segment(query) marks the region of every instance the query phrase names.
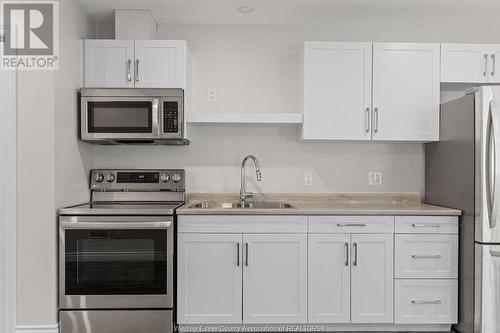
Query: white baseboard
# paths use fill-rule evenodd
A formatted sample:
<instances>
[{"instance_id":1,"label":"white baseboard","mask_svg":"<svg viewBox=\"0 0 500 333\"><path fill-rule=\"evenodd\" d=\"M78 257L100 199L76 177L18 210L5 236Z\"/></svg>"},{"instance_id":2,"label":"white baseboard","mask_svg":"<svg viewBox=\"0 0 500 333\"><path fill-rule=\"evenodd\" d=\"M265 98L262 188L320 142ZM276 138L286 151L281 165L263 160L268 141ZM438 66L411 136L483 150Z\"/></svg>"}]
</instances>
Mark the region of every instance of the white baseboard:
<instances>
[{"instance_id":1,"label":"white baseboard","mask_svg":"<svg viewBox=\"0 0 500 333\"><path fill-rule=\"evenodd\" d=\"M15 333L59 333L59 325L55 324L57 325L17 325L15 329Z\"/></svg>"}]
</instances>

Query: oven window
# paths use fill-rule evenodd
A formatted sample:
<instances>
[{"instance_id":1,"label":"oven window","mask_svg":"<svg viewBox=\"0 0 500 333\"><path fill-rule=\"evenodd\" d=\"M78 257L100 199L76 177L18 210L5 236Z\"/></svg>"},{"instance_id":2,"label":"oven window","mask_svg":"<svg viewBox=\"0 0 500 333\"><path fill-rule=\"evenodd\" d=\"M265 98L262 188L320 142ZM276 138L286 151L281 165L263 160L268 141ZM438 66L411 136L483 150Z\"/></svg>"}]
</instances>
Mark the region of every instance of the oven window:
<instances>
[{"instance_id":1,"label":"oven window","mask_svg":"<svg viewBox=\"0 0 500 333\"><path fill-rule=\"evenodd\" d=\"M65 230L65 289L66 295L125 295L148 294L167 294L167 230L75 230Z\"/></svg>"},{"instance_id":2,"label":"oven window","mask_svg":"<svg viewBox=\"0 0 500 333\"><path fill-rule=\"evenodd\" d=\"M152 133L152 102L129 101L129 102L116 101L114 102L87 102L88 118L88 133Z\"/></svg>"}]
</instances>

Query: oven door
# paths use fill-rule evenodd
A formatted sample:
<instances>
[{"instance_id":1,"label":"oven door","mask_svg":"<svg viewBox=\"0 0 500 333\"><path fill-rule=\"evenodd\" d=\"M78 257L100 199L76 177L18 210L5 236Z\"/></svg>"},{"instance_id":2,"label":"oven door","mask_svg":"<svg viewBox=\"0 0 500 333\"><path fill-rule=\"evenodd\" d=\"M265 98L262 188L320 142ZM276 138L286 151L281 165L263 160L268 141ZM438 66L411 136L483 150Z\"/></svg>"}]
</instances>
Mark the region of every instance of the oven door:
<instances>
[{"instance_id":1,"label":"oven door","mask_svg":"<svg viewBox=\"0 0 500 333\"><path fill-rule=\"evenodd\" d=\"M109 141L113 142L142 141L146 142L158 139L160 136L159 125L160 121L159 112L159 99L150 97L81 97L81 139L89 141Z\"/></svg>"},{"instance_id":2,"label":"oven door","mask_svg":"<svg viewBox=\"0 0 500 333\"><path fill-rule=\"evenodd\" d=\"M60 216L60 247L59 252L60 268L60 309L135 308L170 308L173 304L173 217L151 217L113 216L99 217L81 216L77 217Z\"/></svg>"}]
</instances>

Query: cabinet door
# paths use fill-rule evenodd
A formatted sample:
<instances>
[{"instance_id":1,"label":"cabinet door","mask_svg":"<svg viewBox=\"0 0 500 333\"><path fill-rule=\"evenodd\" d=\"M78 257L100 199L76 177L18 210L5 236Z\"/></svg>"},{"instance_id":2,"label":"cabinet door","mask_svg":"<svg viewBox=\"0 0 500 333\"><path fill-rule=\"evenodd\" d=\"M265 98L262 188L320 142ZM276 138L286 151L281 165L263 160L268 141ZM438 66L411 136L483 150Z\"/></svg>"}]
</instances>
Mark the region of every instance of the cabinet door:
<instances>
[{"instance_id":1,"label":"cabinet door","mask_svg":"<svg viewBox=\"0 0 500 333\"><path fill-rule=\"evenodd\" d=\"M440 44L432 44L374 43L373 84L373 140L410 141L434 141L439 139L440 67Z\"/></svg>"},{"instance_id":2,"label":"cabinet door","mask_svg":"<svg viewBox=\"0 0 500 333\"><path fill-rule=\"evenodd\" d=\"M462 83L487 83L489 74L488 71L488 45L480 44L441 44L441 82Z\"/></svg>"},{"instance_id":3,"label":"cabinet door","mask_svg":"<svg viewBox=\"0 0 500 333\"><path fill-rule=\"evenodd\" d=\"M371 140L370 121L371 93L372 43L310 42L306 42L303 55L303 69L301 73L303 77L303 105L304 119L302 135L303 139L321 140Z\"/></svg>"},{"instance_id":4,"label":"cabinet door","mask_svg":"<svg viewBox=\"0 0 500 333\"><path fill-rule=\"evenodd\" d=\"M351 234L352 251L351 282L351 323L391 323L393 320L393 234Z\"/></svg>"},{"instance_id":5,"label":"cabinet door","mask_svg":"<svg viewBox=\"0 0 500 333\"><path fill-rule=\"evenodd\" d=\"M350 240L350 234L309 234L308 239L308 323L350 323L350 262L349 258Z\"/></svg>"},{"instance_id":6,"label":"cabinet door","mask_svg":"<svg viewBox=\"0 0 500 333\"><path fill-rule=\"evenodd\" d=\"M136 72L135 79L136 81L135 86L139 88L185 88L186 58L186 41L164 40L135 40L135 60Z\"/></svg>"},{"instance_id":7,"label":"cabinet door","mask_svg":"<svg viewBox=\"0 0 500 333\"><path fill-rule=\"evenodd\" d=\"M178 275L177 298L177 319L179 324L236 324L242 322L242 234L178 234Z\"/></svg>"},{"instance_id":8,"label":"cabinet door","mask_svg":"<svg viewBox=\"0 0 500 333\"><path fill-rule=\"evenodd\" d=\"M134 41L130 40L84 40L84 87L91 88L119 88L134 87L133 75L134 69Z\"/></svg>"},{"instance_id":9,"label":"cabinet door","mask_svg":"<svg viewBox=\"0 0 500 333\"><path fill-rule=\"evenodd\" d=\"M243 295L243 323L265 324L270 323L307 323L307 235L303 234L244 234L243 239L245 252L244 256L243 277L244 284Z\"/></svg>"}]
</instances>

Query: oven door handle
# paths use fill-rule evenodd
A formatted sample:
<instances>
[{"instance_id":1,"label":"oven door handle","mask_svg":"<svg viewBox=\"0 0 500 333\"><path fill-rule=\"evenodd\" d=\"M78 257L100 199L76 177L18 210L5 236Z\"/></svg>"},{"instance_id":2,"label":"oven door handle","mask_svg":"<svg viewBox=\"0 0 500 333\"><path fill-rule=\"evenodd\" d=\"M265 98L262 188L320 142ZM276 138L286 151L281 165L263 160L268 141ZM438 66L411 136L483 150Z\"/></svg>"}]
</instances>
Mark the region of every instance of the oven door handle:
<instances>
[{"instance_id":1,"label":"oven door handle","mask_svg":"<svg viewBox=\"0 0 500 333\"><path fill-rule=\"evenodd\" d=\"M173 225L171 221L145 222L75 222L61 221L60 224L63 229L127 229L164 229L169 228Z\"/></svg>"}]
</instances>

